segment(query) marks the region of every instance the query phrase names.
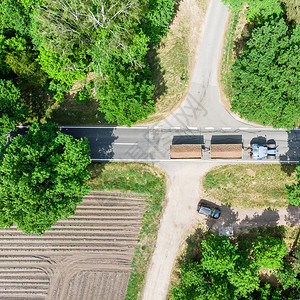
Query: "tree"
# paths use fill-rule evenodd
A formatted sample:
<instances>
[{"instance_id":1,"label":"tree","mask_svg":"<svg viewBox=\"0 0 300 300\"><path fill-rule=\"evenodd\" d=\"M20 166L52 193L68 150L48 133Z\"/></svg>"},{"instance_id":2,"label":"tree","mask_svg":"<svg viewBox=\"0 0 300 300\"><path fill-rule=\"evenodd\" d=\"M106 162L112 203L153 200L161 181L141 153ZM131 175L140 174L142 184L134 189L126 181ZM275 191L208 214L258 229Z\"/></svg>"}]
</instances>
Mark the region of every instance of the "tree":
<instances>
[{"instance_id":1,"label":"tree","mask_svg":"<svg viewBox=\"0 0 300 300\"><path fill-rule=\"evenodd\" d=\"M237 245L232 245L229 240L225 237L221 237L214 235L212 235L202 242L203 253L203 258L201 262L204 269L214 274L219 274L223 275L226 272L234 269L235 265L235 262L239 257L236 252L237 248Z\"/></svg>"},{"instance_id":2,"label":"tree","mask_svg":"<svg viewBox=\"0 0 300 300\"><path fill-rule=\"evenodd\" d=\"M231 10L236 11L240 11L246 3L248 7L245 14L247 18L247 20L251 22L256 21L262 22L267 19L271 16L276 15L274 16L279 17L282 15L283 11L281 5L281 1L277 0L222 0L225 4L229 4Z\"/></svg>"},{"instance_id":3,"label":"tree","mask_svg":"<svg viewBox=\"0 0 300 300\"><path fill-rule=\"evenodd\" d=\"M155 44L159 43L162 38L164 37L168 30L170 23L175 12L174 8L176 4L176 0L149 0L148 9L145 15L142 25L144 31L150 38L151 43Z\"/></svg>"},{"instance_id":4,"label":"tree","mask_svg":"<svg viewBox=\"0 0 300 300\"><path fill-rule=\"evenodd\" d=\"M3 118L4 116L8 119L15 123L24 121L27 111L25 105L21 99L21 95L19 89L14 85L12 81L8 80L0 79L0 118Z\"/></svg>"},{"instance_id":5,"label":"tree","mask_svg":"<svg viewBox=\"0 0 300 300\"><path fill-rule=\"evenodd\" d=\"M272 237L258 237L258 241L253 243L253 250L252 254L257 264L260 268L271 269L281 269L283 262L283 258L288 252L285 242L281 239Z\"/></svg>"},{"instance_id":6,"label":"tree","mask_svg":"<svg viewBox=\"0 0 300 300\"><path fill-rule=\"evenodd\" d=\"M286 185L287 197L288 200L291 205L299 206L300 204L300 166L297 166L296 169L297 175L296 173L297 182L290 185Z\"/></svg>"},{"instance_id":7,"label":"tree","mask_svg":"<svg viewBox=\"0 0 300 300\"><path fill-rule=\"evenodd\" d=\"M221 299L219 300L251 299L259 299L264 300L271 299L278 300L283 298L283 293L286 298L291 300L299 298L300 286L300 282L296 277L300 270L299 265L296 263L292 266L293 274L286 274L290 269L285 268L283 274L279 279L280 281L285 279L289 281L284 287L289 289L283 292L282 289L268 285L264 285L259 278L259 272L261 268L268 268L277 269L274 274L279 274L283 267L284 257L287 253L286 243L279 238L258 236L258 241L251 243L243 243L214 235L209 235L202 243L201 255L202 259L195 261L189 252L183 261L188 261L181 265L180 275L180 283L172 288L171 293L171 299L176 300L191 300L195 299L200 300ZM196 250L195 245L191 245L186 249L192 253ZM295 259L299 254L295 252Z\"/></svg>"},{"instance_id":8,"label":"tree","mask_svg":"<svg viewBox=\"0 0 300 300\"><path fill-rule=\"evenodd\" d=\"M110 75L108 77L98 89L97 96L99 99L99 110L104 113L107 121L111 123L115 122L119 125L129 125L148 116L148 114L154 111L154 102L150 99L152 99L153 86L150 81L144 74L140 75L138 71L132 69L126 64L119 63L118 65L114 64L111 65Z\"/></svg>"},{"instance_id":9,"label":"tree","mask_svg":"<svg viewBox=\"0 0 300 300\"><path fill-rule=\"evenodd\" d=\"M38 6L35 17L36 27L36 34L40 36L42 40L43 47L50 51L60 55L65 59L72 57L72 64L68 64L70 69L87 69L92 65L96 64L95 61L89 62L85 60L85 66L79 65L77 59L78 57L77 52L81 53L81 59L88 51L94 47L101 47L101 51L109 55L120 49L129 54L127 47L127 41L133 33L132 25L139 20L141 6L137 0L112 0L108 1L94 0L82 1L84 0L45 0L42 6ZM101 70L101 62L98 61L95 70Z\"/></svg>"},{"instance_id":10,"label":"tree","mask_svg":"<svg viewBox=\"0 0 300 300\"><path fill-rule=\"evenodd\" d=\"M6 149L8 146L8 139L11 132L15 130L15 122L10 119L7 115L2 115L2 117L0 117L0 155L1 159L2 159Z\"/></svg>"},{"instance_id":11,"label":"tree","mask_svg":"<svg viewBox=\"0 0 300 300\"><path fill-rule=\"evenodd\" d=\"M232 85L234 93L231 105L234 112L238 112L240 116L249 120L276 127L290 128L294 127L300 115L300 87L299 83L300 71L299 64L300 50L299 46L300 40L300 27L288 28L283 19L267 22L262 26L253 30L251 39L247 42L246 46L241 55L235 62L232 67L232 72L233 78Z\"/></svg>"},{"instance_id":12,"label":"tree","mask_svg":"<svg viewBox=\"0 0 300 300\"><path fill-rule=\"evenodd\" d=\"M17 227L26 233L32 233L41 234L50 228L52 224L63 218L66 218L75 213L76 206L81 202L83 197L89 188L86 182L89 177L89 173L87 166L90 162L88 140L76 140L71 136L61 133L56 125L52 123L41 125L36 123L28 127L28 132L23 136L19 135L11 140L11 144L6 148L0 168L0 227L10 227L15 223Z\"/></svg>"}]
</instances>

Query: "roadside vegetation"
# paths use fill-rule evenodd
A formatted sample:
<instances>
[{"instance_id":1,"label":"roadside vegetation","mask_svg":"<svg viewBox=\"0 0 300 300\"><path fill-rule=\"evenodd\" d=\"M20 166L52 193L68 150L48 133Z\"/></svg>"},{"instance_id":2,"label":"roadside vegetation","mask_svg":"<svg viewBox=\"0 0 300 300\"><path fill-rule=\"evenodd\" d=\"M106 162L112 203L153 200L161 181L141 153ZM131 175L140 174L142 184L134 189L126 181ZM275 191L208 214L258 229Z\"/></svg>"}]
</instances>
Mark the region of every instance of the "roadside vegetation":
<instances>
[{"instance_id":1,"label":"roadside vegetation","mask_svg":"<svg viewBox=\"0 0 300 300\"><path fill-rule=\"evenodd\" d=\"M288 200L291 205L300 206L300 166L299 164L296 168L296 182L289 184L286 185L287 194L287 198Z\"/></svg>"},{"instance_id":2,"label":"roadside vegetation","mask_svg":"<svg viewBox=\"0 0 300 300\"><path fill-rule=\"evenodd\" d=\"M232 207L251 208L273 208L286 207L290 204L287 198L287 193L285 185L292 185L291 189L295 189L299 200L299 182L296 186L298 176L299 181L299 166L293 165L266 165L262 164L258 165L249 164L247 165L229 165L219 166L213 169L206 174L203 180L204 189L208 196L218 200L227 205Z\"/></svg>"},{"instance_id":3,"label":"roadside vegetation","mask_svg":"<svg viewBox=\"0 0 300 300\"><path fill-rule=\"evenodd\" d=\"M178 260L170 294L170 299L174 300L195 299L201 300L218 299L222 300L247 299L259 299L263 300L272 299L300 299L300 257L299 228L280 227L255 228L246 233L242 233L233 238L220 237L209 232L204 232L199 228L187 238L185 250Z\"/></svg>"},{"instance_id":4,"label":"roadside vegetation","mask_svg":"<svg viewBox=\"0 0 300 300\"><path fill-rule=\"evenodd\" d=\"M157 46L151 47L147 57L152 73L152 81L155 86L154 92L155 104L155 112L149 115L147 119L141 123L150 122L154 122L166 117L177 105L189 88L189 83L192 73L192 66L195 61L196 52L200 42L201 31L209 1L207 0L186 0L178 2L177 12L172 21L168 34Z\"/></svg>"},{"instance_id":5,"label":"roadside vegetation","mask_svg":"<svg viewBox=\"0 0 300 300\"><path fill-rule=\"evenodd\" d=\"M6 135L11 131L5 132L8 127L1 127L2 131L0 153L2 159L0 163L0 228L8 228L15 224L17 228L28 234L33 233L41 235L55 223L60 220L75 214L76 206L81 203L83 196L90 190L87 181L91 175L87 167L90 162L89 145L87 139L76 140L72 136L61 133L58 127L52 123L41 125L35 123L28 127L28 132L24 135L19 135L11 139L7 145Z\"/></svg>"},{"instance_id":6,"label":"roadside vegetation","mask_svg":"<svg viewBox=\"0 0 300 300\"><path fill-rule=\"evenodd\" d=\"M137 193L145 195L146 202L145 213L143 217L142 227L139 236L139 242L135 250L135 254L132 265L133 269L130 276L127 292L126 299L137 299L142 291L144 280L148 266L156 245L156 238L160 219L162 212L162 206L165 199L166 186L165 185L165 174L158 168L148 164L126 163L92 163L90 167L92 174L90 182L92 190L113 191L118 191L126 193Z\"/></svg>"},{"instance_id":7,"label":"roadside vegetation","mask_svg":"<svg viewBox=\"0 0 300 300\"><path fill-rule=\"evenodd\" d=\"M104 115L106 122L122 125L130 125L154 112L154 85L151 80L151 69L146 57L150 47L156 46L168 31L169 25L175 13L176 0L143 0L102 1L36 0L2 0L0 6L0 80L11 80L21 92L21 97L25 102L29 112L28 121L37 113L38 122L46 112L50 113L51 109L48 102L50 97L59 103L64 102L66 94L72 90L71 98L79 103L89 102L92 96L97 99L98 109Z\"/></svg>"},{"instance_id":8,"label":"roadside vegetation","mask_svg":"<svg viewBox=\"0 0 300 300\"><path fill-rule=\"evenodd\" d=\"M229 4L232 13L226 37L225 50L221 78L223 88L232 110L247 120L279 128L291 128L298 125L300 117L300 99L299 80L300 74L299 61L300 51L299 47L300 37L300 26L299 3L292 0L285 0L285 2L264 0L246 1L246 6L244 1L228 0L223 0L224 3Z\"/></svg>"}]
</instances>

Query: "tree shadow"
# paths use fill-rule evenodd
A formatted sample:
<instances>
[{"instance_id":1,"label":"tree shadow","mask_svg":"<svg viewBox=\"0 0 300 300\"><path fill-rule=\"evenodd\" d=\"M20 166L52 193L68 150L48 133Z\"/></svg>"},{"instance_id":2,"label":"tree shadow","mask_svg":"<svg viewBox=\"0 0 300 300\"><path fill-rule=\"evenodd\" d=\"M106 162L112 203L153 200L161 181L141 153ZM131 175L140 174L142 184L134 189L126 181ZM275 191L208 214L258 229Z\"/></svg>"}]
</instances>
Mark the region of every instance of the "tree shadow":
<instances>
[{"instance_id":1,"label":"tree shadow","mask_svg":"<svg viewBox=\"0 0 300 300\"><path fill-rule=\"evenodd\" d=\"M246 45L246 44L250 39L252 35L252 31L254 27L252 24L248 23L246 23L243 28L241 34L239 38L234 41L233 50L235 54L236 57L239 58L243 49L245 49Z\"/></svg>"},{"instance_id":2,"label":"tree shadow","mask_svg":"<svg viewBox=\"0 0 300 300\"><path fill-rule=\"evenodd\" d=\"M300 224L300 207L298 206L288 206L287 210L288 214L286 221L289 226L293 226L298 225Z\"/></svg>"},{"instance_id":3,"label":"tree shadow","mask_svg":"<svg viewBox=\"0 0 300 300\"><path fill-rule=\"evenodd\" d=\"M88 167L91 172L91 180L98 178L102 175L103 170L105 169L105 164L106 166L107 162L92 162Z\"/></svg>"},{"instance_id":4,"label":"tree shadow","mask_svg":"<svg viewBox=\"0 0 300 300\"><path fill-rule=\"evenodd\" d=\"M285 163L289 163L289 161L298 162L300 157L300 130L290 130L292 131L287 131L288 137L287 141L288 145L288 151L285 153L279 155L279 159L282 163L281 167L283 171L287 173L290 177L292 169L291 167L291 171L285 164Z\"/></svg>"},{"instance_id":5,"label":"tree shadow","mask_svg":"<svg viewBox=\"0 0 300 300\"><path fill-rule=\"evenodd\" d=\"M42 87L39 87L35 86L22 91L22 97L28 109L29 113L28 121L31 123L34 122L40 122L45 116L47 111L55 101L56 100L51 100L51 96L48 94L46 92Z\"/></svg>"},{"instance_id":6,"label":"tree shadow","mask_svg":"<svg viewBox=\"0 0 300 300\"><path fill-rule=\"evenodd\" d=\"M164 79L165 72L162 68L160 63L160 59L158 55L157 50L154 46L150 46L150 49L147 54L146 59L150 67L151 71L151 80L154 85L153 98L153 99L156 103L159 98L167 93L167 88L165 78Z\"/></svg>"},{"instance_id":7,"label":"tree shadow","mask_svg":"<svg viewBox=\"0 0 300 300\"><path fill-rule=\"evenodd\" d=\"M272 226L276 226L278 223L279 219L279 215L277 211L275 210L271 210L265 209L261 215L257 214L254 215L253 218L249 218L248 216L240 222L240 226L243 227L253 227Z\"/></svg>"},{"instance_id":8,"label":"tree shadow","mask_svg":"<svg viewBox=\"0 0 300 300\"><path fill-rule=\"evenodd\" d=\"M200 262L202 258L201 244L203 240L207 237L208 233L203 231L202 229L198 227L193 234L189 234L185 241L187 244L186 251L178 258L178 262L180 265L185 264L191 261L196 261Z\"/></svg>"},{"instance_id":9,"label":"tree shadow","mask_svg":"<svg viewBox=\"0 0 300 300\"><path fill-rule=\"evenodd\" d=\"M108 161L114 158L113 143L119 138L114 133L114 127L108 128L107 127L103 128L88 127L82 128L71 127L69 128L61 128L61 132L68 134L72 136L77 139L85 137L88 139L90 148L90 155L92 161Z\"/></svg>"},{"instance_id":10,"label":"tree shadow","mask_svg":"<svg viewBox=\"0 0 300 300\"><path fill-rule=\"evenodd\" d=\"M297 165L295 164L281 164L281 170L289 176L291 176L296 170Z\"/></svg>"},{"instance_id":11,"label":"tree shadow","mask_svg":"<svg viewBox=\"0 0 300 300\"><path fill-rule=\"evenodd\" d=\"M243 250L249 249L249 246L254 242L258 241L258 237L272 237L282 239L286 236L285 235L286 230L284 226L262 226L258 227L255 227L248 230L248 232L243 231L237 235L237 240L239 244L241 249L245 249Z\"/></svg>"}]
</instances>

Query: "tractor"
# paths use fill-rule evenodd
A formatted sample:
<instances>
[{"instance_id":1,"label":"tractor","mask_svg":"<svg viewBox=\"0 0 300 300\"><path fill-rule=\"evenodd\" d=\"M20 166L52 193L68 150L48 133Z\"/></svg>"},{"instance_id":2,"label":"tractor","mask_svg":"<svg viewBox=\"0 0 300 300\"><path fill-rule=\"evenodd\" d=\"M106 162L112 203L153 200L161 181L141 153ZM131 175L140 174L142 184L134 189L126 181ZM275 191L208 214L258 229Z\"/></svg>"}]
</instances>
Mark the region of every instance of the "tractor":
<instances>
[{"instance_id":1,"label":"tractor","mask_svg":"<svg viewBox=\"0 0 300 300\"><path fill-rule=\"evenodd\" d=\"M251 158L259 160L264 158L271 159L275 159L276 157L277 152L276 145L274 144L268 144L264 145L258 144L252 144L251 147Z\"/></svg>"}]
</instances>

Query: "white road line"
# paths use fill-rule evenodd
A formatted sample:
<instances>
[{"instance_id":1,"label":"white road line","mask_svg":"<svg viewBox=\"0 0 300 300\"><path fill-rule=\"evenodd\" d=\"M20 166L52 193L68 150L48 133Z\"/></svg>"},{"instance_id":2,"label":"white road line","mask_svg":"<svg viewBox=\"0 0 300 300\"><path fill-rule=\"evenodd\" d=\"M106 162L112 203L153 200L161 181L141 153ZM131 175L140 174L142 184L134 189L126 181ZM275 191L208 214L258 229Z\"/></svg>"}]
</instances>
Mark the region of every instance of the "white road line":
<instances>
[{"instance_id":1,"label":"white road line","mask_svg":"<svg viewBox=\"0 0 300 300\"><path fill-rule=\"evenodd\" d=\"M213 131L214 127L205 127L205 129L207 129L211 130L212 129Z\"/></svg>"},{"instance_id":2,"label":"white road line","mask_svg":"<svg viewBox=\"0 0 300 300\"><path fill-rule=\"evenodd\" d=\"M148 129L148 127L129 127L113 126L104 126L98 125L100 126L59 126L59 128L69 129L67 128L73 129L77 129L75 128L82 129L91 129L89 128L98 129L130 129Z\"/></svg>"},{"instance_id":3,"label":"white road line","mask_svg":"<svg viewBox=\"0 0 300 300\"><path fill-rule=\"evenodd\" d=\"M240 127L239 130L248 130L248 128L246 127Z\"/></svg>"},{"instance_id":4,"label":"white road line","mask_svg":"<svg viewBox=\"0 0 300 300\"><path fill-rule=\"evenodd\" d=\"M109 159L91 159L91 161L114 161L119 162L117 161L124 162L168 162L172 163L181 162L194 162L196 161L200 163L210 163L214 162L219 163L228 164L228 162L242 164L283 164L281 163L290 164L299 164L299 161L282 161L274 160L276 161L258 160L250 160L252 159L246 160L229 159L225 160L212 160L206 159L208 160L196 159L173 159L175 160L169 159L120 159L116 159L113 158Z\"/></svg>"},{"instance_id":5,"label":"white road line","mask_svg":"<svg viewBox=\"0 0 300 300\"><path fill-rule=\"evenodd\" d=\"M171 127L171 129L182 129L179 127Z\"/></svg>"},{"instance_id":6,"label":"white road line","mask_svg":"<svg viewBox=\"0 0 300 300\"><path fill-rule=\"evenodd\" d=\"M188 127L189 130L197 130L199 128L195 127Z\"/></svg>"},{"instance_id":7,"label":"white road line","mask_svg":"<svg viewBox=\"0 0 300 300\"><path fill-rule=\"evenodd\" d=\"M231 130L231 127L223 127L222 130Z\"/></svg>"},{"instance_id":8,"label":"white road line","mask_svg":"<svg viewBox=\"0 0 300 300\"><path fill-rule=\"evenodd\" d=\"M128 143L124 142L126 143L116 142L111 144L116 145L136 145L139 143Z\"/></svg>"}]
</instances>

